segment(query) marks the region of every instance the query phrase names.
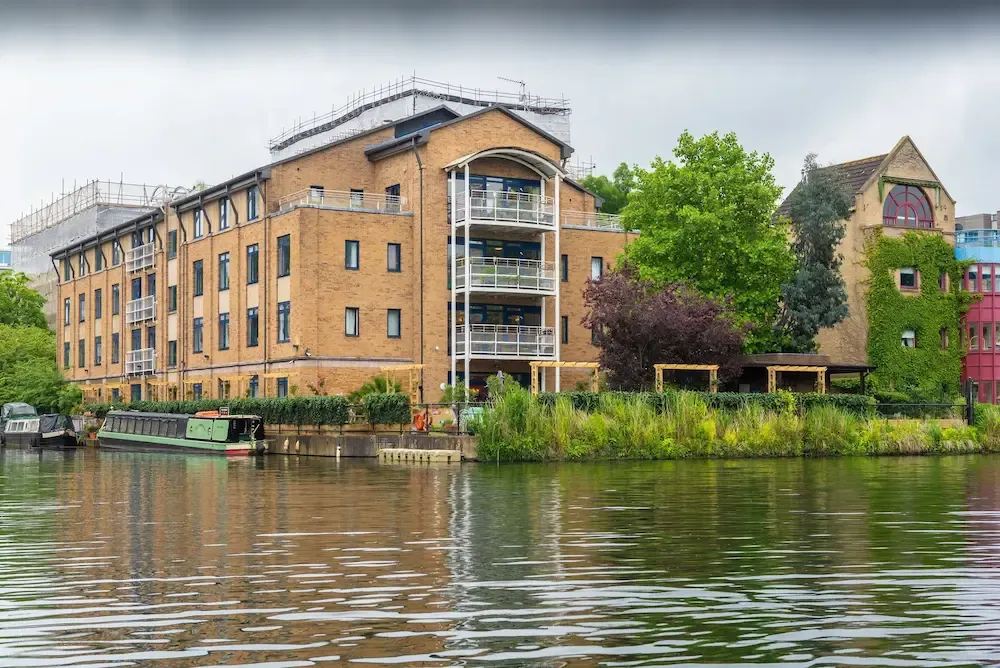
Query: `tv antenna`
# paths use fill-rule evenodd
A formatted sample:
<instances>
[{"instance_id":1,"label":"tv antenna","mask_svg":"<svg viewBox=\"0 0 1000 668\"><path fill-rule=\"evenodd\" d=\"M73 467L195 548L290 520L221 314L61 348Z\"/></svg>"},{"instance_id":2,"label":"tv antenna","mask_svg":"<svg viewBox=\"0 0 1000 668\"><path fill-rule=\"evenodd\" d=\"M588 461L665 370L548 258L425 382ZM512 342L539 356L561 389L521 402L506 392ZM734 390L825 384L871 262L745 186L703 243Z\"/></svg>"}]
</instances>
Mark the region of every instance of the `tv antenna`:
<instances>
[{"instance_id":1,"label":"tv antenna","mask_svg":"<svg viewBox=\"0 0 1000 668\"><path fill-rule=\"evenodd\" d=\"M506 82L518 84L520 87L520 101L524 104L527 100L526 91L526 84L524 81L498 76L497 78L501 80Z\"/></svg>"}]
</instances>

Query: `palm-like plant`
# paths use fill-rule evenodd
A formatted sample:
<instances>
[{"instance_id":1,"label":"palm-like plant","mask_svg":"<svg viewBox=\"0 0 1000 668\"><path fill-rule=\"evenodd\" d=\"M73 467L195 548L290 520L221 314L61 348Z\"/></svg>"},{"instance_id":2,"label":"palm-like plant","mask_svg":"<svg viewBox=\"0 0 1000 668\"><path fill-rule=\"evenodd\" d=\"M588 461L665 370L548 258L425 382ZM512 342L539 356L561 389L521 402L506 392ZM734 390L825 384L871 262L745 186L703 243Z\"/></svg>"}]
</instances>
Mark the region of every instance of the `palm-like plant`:
<instances>
[{"instance_id":1,"label":"palm-like plant","mask_svg":"<svg viewBox=\"0 0 1000 668\"><path fill-rule=\"evenodd\" d=\"M368 380L358 389L352 392L348 396L348 400L352 403L360 403L365 396L369 394L380 393L396 393L401 392L401 383L393 379L388 379L383 376L375 376Z\"/></svg>"}]
</instances>

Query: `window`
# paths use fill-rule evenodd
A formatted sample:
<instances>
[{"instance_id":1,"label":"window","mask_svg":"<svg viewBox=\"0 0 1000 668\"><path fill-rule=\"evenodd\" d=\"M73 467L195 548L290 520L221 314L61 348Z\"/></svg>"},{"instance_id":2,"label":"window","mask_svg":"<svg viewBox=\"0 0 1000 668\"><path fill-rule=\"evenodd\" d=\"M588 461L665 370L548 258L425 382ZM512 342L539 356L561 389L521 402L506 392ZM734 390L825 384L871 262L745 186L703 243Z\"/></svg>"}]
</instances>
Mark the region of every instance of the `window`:
<instances>
[{"instance_id":1,"label":"window","mask_svg":"<svg viewBox=\"0 0 1000 668\"><path fill-rule=\"evenodd\" d=\"M167 248L168 259L173 259L177 257L178 247L178 234L177 230L168 231L168 250Z\"/></svg>"},{"instance_id":2,"label":"window","mask_svg":"<svg viewBox=\"0 0 1000 668\"><path fill-rule=\"evenodd\" d=\"M916 271L913 267L900 268L900 285L901 289L915 290L917 287L917 280Z\"/></svg>"},{"instance_id":3,"label":"window","mask_svg":"<svg viewBox=\"0 0 1000 668\"><path fill-rule=\"evenodd\" d=\"M70 298L64 298L64 325L66 326L70 325L71 315L71 302Z\"/></svg>"},{"instance_id":4,"label":"window","mask_svg":"<svg viewBox=\"0 0 1000 668\"><path fill-rule=\"evenodd\" d=\"M98 366L102 365L103 352L102 343L102 336L96 336L94 343L94 364Z\"/></svg>"},{"instance_id":5,"label":"window","mask_svg":"<svg viewBox=\"0 0 1000 668\"><path fill-rule=\"evenodd\" d=\"M172 313L177 311L178 305L178 288L175 284L174 286L168 286L168 313Z\"/></svg>"},{"instance_id":6,"label":"window","mask_svg":"<svg viewBox=\"0 0 1000 668\"><path fill-rule=\"evenodd\" d=\"M561 344L568 344L568 328L569 320L568 316L561 316Z\"/></svg>"},{"instance_id":7,"label":"window","mask_svg":"<svg viewBox=\"0 0 1000 668\"><path fill-rule=\"evenodd\" d=\"M131 332L131 350L138 350L142 348L141 333L142 335L141 329L132 329Z\"/></svg>"},{"instance_id":8,"label":"window","mask_svg":"<svg viewBox=\"0 0 1000 668\"><path fill-rule=\"evenodd\" d=\"M150 326L147 330L147 348L155 350L156 346L156 326Z\"/></svg>"},{"instance_id":9,"label":"window","mask_svg":"<svg viewBox=\"0 0 1000 668\"><path fill-rule=\"evenodd\" d=\"M142 298L142 283L141 278L134 278L131 282L131 299L134 300Z\"/></svg>"},{"instance_id":10,"label":"window","mask_svg":"<svg viewBox=\"0 0 1000 668\"><path fill-rule=\"evenodd\" d=\"M146 229L146 243L152 244L155 240L155 227L151 226Z\"/></svg>"},{"instance_id":11,"label":"window","mask_svg":"<svg viewBox=\"0 0 1000 668\"><path fill-rule=\"evenodd\" d=\"M203 212L200 208L193 211L193 237L196 239L200 238L204 235L203 216Z\"/></svg>"},{"instance_id":12,"label":"window","mask_svg":"<svg viewBox=\"0 0 1000 668\"><path fill-rule=\"evenodd\" d=\"M120 400L120 392L119 388L112 388L112 402L117 404Z\"/></svg>"},{"instance_id":13,"label":"window","mask_svg":"<svg viewBox=\"0 0 1000 668\"><path fill-rule=\"evenodd\" d=\"M84 252L80 252L78 262L78 276L82 277L86 275L86 266L87 266L85 254Z\"/></svg>"},{"instance_id":14,"label":"window","mask_svg":"<svg viewBox=\"0 0 1000 668\"><path fill-rule=\"evenodd\" d=\"M992 346L992 340L991 331L992 327L991 323L982 323L982 348L984 351L989 350Z\"/></svg>"},{"instance_id":15,"label":"window","mask_svg":"<svg viewBox=\"0 0 1000 668\"><path fill-rule=\"evenodd\" d=\"M63 353L63 367L68 369L71 365L71 347L69 341L64 342Z\"/></svg>"},{"instance_id":16,"label":"window","mask_svg":"<svg viewBox=\"0 0 1000 668\"><path fill-rule=\"evenodd\" d=\"M95 271L99 271L103 270L103 256L99 245L94 251L94 267Z\"/></svg>"},{"instance_id":17,"label":"window","mask_svg":"<svg viewBox=\"0 0 1000 668\"><path fill-rule=\"evenodd\" d=\"M71 267L70 262L68 258L64 258L62 262L63 268L63 280L67 281L71 280Z\"/></svg>"},{"instance_id":18,"label":"window","mask_svg":"<svg viewBox=\"0 0 1000 668\"><path fill-rule=\"evenodd\" d=\"M562 254L560 257L560 278L561 282L568 282L568 255Z\"/></svg>"},{"instance_id":19,"label":"window","mask_svg":"<svg viewBox=\"0 0 1000 668\"><path fill-rule=\"evenodd\" d=\"M401 334L401 309L387 309L387 334L388 338L400 338Z\"/></svg>"},{"instance_id":20,"label":"window","mask_svg":"<svg viewBox=\"0 0 1000 668\"><path fill-rule=\"evenodd\" d=\"M194 401L199 401L202 399L203 391L203 387L201 383L194 383L192 386L192 393Z\"/></svg>"},{"instance_id":21,"label":"window","mask_svg":"<svg viewBox=\"0 0 1000 668\"><path fill-rule=\"evenodd\" d=\"M356 307L349 307L345 309L345 332L346 336L353 337L359 336L359 309Z\"/></svg>"},{"instance_id":22,"label":"window","mask_svg":"<svg viewBox=\"0 0 1000 668\"><path fill-rule=\"evenodd\" d=\"M290 302L287 301L278 303L277 343L286 343L290 341Z\"/></svg>"},{"instance_id":23,"label":"window","mask_svg":"<svg viewBox=\"0 0 1000 668\"><path fill-rule=\"evenodd\" d=\"M86 307L85 294L79 294L78 299L78 316L79 322L85 322L85 315Z\"/></svg>"},{"instance_id":24,"label":"window","mask_svg":"<svg viewBox=\"0 0 1000 668\"><path fill-rule=\"evenodd\" d=\"M282 377L277 379L276 387L277 391L277 397L284 398L288 396L288 377Z\"/></svg>"},{"instance_id":25,"label":"window","mask_svg":"<svg viewBox=\"0 0 1000 668\"><path fill-rule=\"evenodd\" d=\"M224 291L229 289L230 277L230 270L229 253L227 252L219 255L218 265L219 275L219 291Z\"/></svg>"},{"instance_id":26,"label":"window","mask_svg":"<svg viewBox=\"0 0 1000 668\"><path fill-rule=\"evenodd\" d=\"M130 402L137 402L141 401L141 391L142 385L137 383L130 386Z\"/></svg>"},{"instance_id":27,"label":"window","mask_svg":"<svg viewBox=\"0 0 1000 668\"><path fill-rule=\"evenodd\" d=\"M386 198L386 210L399 212L401 209L400 188L400 184L395 184L385 188Z\"/></svg>"},{"instance_id":28,"label":"window","mask_svg":"<svg viewBox=\"0 0 1000 668\"><path fill-rule=\"evenodd\" d=\"M258 269L259 251L257 243L247 247L246 253L247 255L247 285L258 283Z\"/></svg>"},{"instance_id":29,"label":"window","mask_svg":"<svg viewBox=\"0 0 1000 668\"><path fill-rule=\"evenodd\" d=\"M78 368L85 368L85 339L79 339L78 344Z\"/></svg>"},{"instance_id":30,"label":"window","mask_svg":"<svg viewBox=\"0 0 1000 668\"><path fill-rule=\"evenodd\" d=\"M103 303L102 294L102 290L99 288L95 289L94 296L95 320L102 318Z\"/></svg>"},{"instance_id":31,"label":"window","mask_svg":"<svg viewBox=\"0 0 1000 668\"><path fill-rule=\"evenodd\" d=\"M990 293L993 291L992 282L992 265L983 265L981 273L981 284L983 293Z\"/></svg>"},{"instance_id":32,"label":"window","mask_svg":"<svg viewBox=\"0 0 1000 668\"><path fill-rule=\"evenodd\" d=\"M971 293L978 291L978 283L977 279L978 269L978 265L973 265L969 267L967 275L967 291Z\"/></svg>"},{"instance_id":33,"label":"window","mask_svg":"<svg viewBox=\"0 0 1000 668\"><path fill-rule=\"evenodd\" d=\"M995 334L994 339L994 344L996 348L1000 349L1000 338L999 340ZM1000 334L1000 322L997 322L995 331Z\"/></svg>"},{"instance_id":34,"label":"window","mask_svg":"<svg viewBox=\"0 0 1000 668\"><path fill-rule=\"evenodd\" d=\"M112 311L112 315L120 315L120 288L119 284L113 284L112 287L112 291L111 296L112 302L111 307Z\"/></svg>"},{"instance_id":35,"label":"window","mask_svg":"<svg viewBox=\"0 0 1000 668\"><path fill-rule=\"evenodd\" d=\"M598 341L597 330L595 329L591 329L591 344L594 345L598 345Z\"/></svg>"},{"instance_id":36,"label":"window","mask_svg":"<svg viewBox=\"0 0 1000 668\"><path fill-rule=\"evenodd\" d=\"M915 348L915 334L914 330L904 330L901 337L902 346L908 348Z\"/></svg>"},{"instance_id":37,"label":"window","mask_svg":"<svg viewBox=\"0 0 1000 668\"><path fill-rule=\"evenodd\" d=\"M350 206L353 207L362 208L364 205L364 193L363 189L350 189Z\"/></svg>"},{"instance_id":38,"label":"window","mask_svg":"<svg viewBox=\"0 0 1000 668\"><path fill-rule=\"evenodd\" d=\"M591 279L596 280L600 279L603 275L603 257L591 257Z\"/></svg>"},{"instance_id":39,"label":"window","mask_svg":"<svg viewBox=\"0 0 1000 668\"><path fill-rule=\"evenodd\" d=\"M247 191L247 220L250 221L255 220L258 216L258 190L257 186L251 186Z\"/></svg>"},{"instance_id":40,"label":"window","mask_svg":"<svg viewBox=\"0 0 1000 668\"><path fill-rule=\"evenodd\" d=\"M258 345L259 335L258 331L259 327L259 312L257 307L252 307L247 310L247 347L255 347Z\"/></svg>"},{"instance_id":41,"label":"window","mask_svg":"<svg viewBox=\"0 0 1000 668\"><path fill-rule=\"evenodd\" d=\"M282 277L290 275L290 235L285 235L277 238L277 261L278 267L277 276Z\"/></svg>"},{"instance_id":42,"label":"window","mask_svg":"<svg viewBox=\"0 0 1000 668\"><path fill-rule=\"evenodd\" d=\"M156 277L155 273L147 275L147 296L155 297L156 291Z\"/></svg>"},{"instance_id":43,"label":"window","mask_svg":"<svg viewBox=\"0 0 1000 668\"><path fill-rule=\"evenodd\" d=\"M218 209L218 215L219 219L218 228L220 230L228 229L229 225L228 217L229 205L228 199L224 197L219 200Z\"/></svg>"},{"instance_id":44,"label":"window","mask_svg":"<svg viewBox=\"0 0 1000 668\"><path fill-rule=\"evenodd\" d=\"M178 353L177 340L168 341L168 367L177 367Z\"/></svg>"},{"instance_id":45,"label":"window","mask_svg":"<svg viewBox=\"0 0 1000 668\"><path fill-rule=\"evenodd\" d=\"M193 325L192 347L193 353L199 353L203 352L203 318L194 318Z\"/></svg>"},{"instance_id":46,"label":"window","mask_svg":"<svg viewBox=\"0 0 1000 668\"><path fill-rule=\"evenodd\" d=\"M112 334L112 343L111 364L120 364L120 334L116 332Z\"/></svg>"},{"instance_id":47,"label":"window","mask_svg":"<svg viewBox=\"0 0 1000 668\"><path fill-rule=\"evenodd\" d=\"M229 313L220 313L219 316L219 335L218 333L219 350L229 350Z\"/></svg>"},{"instance_id":48,"label":"window","mask_svg":"<svg viewBox=\"0 0 1000 668\"><path fill-rule=\"evenodd\" d=\"M116 266L120 264L122 260L122 249L120 244L117 239L112 242L112 266Z\"/></svg>"},{"instance_id":49,"label":"window","mask_svg":"<svg viewBox=\"0 0 1000 668\"><path fill-rule=\"evenodd\" d=\"M940 342L941 346L941 350L947 350L949 342L948 333L948 329L946 327L939 329Z\"/></svg>"},{"instance_id":50,"label":"window","mask_svg":"<svg viewBox=\"0 0 1000 668\"><path fill-rule=\"evenodd\" d=\"M249 382L249 386L248 390L249 398L257 398L259 393L259 375L255 375L251 377Z\"/></svg>"},{"instance_id":51,"label":"window","mask_svg":"<svg viewBox=\"0 0 1000 668\"><path fill-rule=\"evenodd\" d=\"M969 336L969 350L978 350L978 323L971 323L968 328Z\"/></svg>"},{"instance_id":52,"label":"window","mask_svg":"<svg viewBox=\"0 0 1000 668\"><path fill-rule=\"evenodd\" d=\"M349 270L359 270L359 241L355 240L347 240L345 243L345 268Z\"/></svg>"},{"instance_id":53,"label":"window","mask_svg":"<svg viewBox=\"0 0 1000 668\"><path fill-rule=\"evenodd\" d=\"M193 297L202 296L204 288L203 283L203 260L198 260L193 263Z\"/></svg>"},{"instance_id":54,"label":"window","mask_svg":"<svg viewBox=\"0 0 1000 668\"><path fill-rule=\"evenodd\" d=\"M389 243L387 246L387 270L390 272L401 272L401 245L397 243Z\"/></svg>"},{"instance_id":55,"label":"window","mask_svg":"<svg viewBox=\"0 0 1000 668\"><path fill-rule=\"evenodd\" d=\"M926 228L933 228L933 217L932 210L925 193L917 186L895 185L886 197L883 206L883 225L895 227Z\"/></svg>"},{"instance_id":56,"label":"window","mask_svg":"<svg viewBox=\"0 0 1000 668\"><path fill-rule=\"evenodd\" d=\"M941 270L939 273L939 279L938 283L939 285L939 289L943 292L947 292L949 284L947 271Z\"/></svg>"}]
</instances>

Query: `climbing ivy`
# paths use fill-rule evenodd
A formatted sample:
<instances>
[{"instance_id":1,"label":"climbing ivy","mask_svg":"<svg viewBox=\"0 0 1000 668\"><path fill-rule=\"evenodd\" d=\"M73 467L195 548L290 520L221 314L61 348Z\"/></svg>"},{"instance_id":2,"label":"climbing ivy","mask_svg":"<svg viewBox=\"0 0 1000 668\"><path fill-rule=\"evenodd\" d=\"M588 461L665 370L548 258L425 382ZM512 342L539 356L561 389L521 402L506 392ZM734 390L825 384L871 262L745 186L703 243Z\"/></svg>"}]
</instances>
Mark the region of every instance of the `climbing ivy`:
<instances>
[{"instance_id":1,"label":"climbing ivy","mask_svg":"<svg viewBox=\"0 0 1000 668\"><path fill-rule=\"evenodd\" d=\"M873 390L905 392L917 400L936 401L958 395L960 390L961 359L964 353L960 335L962 318L976 297L961 289L961 278L970 261L956 261L953 248L939 235L910 231L899 237L888 237L875 229L866 244L866 264L871 274L867 290L868 348L869 363L877 368L869 378ZM906 295L897 286L896 269L914 266L919 272L919 293ZM916 348L902 346L901 337L904 330L914 330L916 338ZM950 277L948 292L940 290L939 279L943 271ZM947 347L942 348L940 332L947 329Z\"/></svg>"}]
</instances>

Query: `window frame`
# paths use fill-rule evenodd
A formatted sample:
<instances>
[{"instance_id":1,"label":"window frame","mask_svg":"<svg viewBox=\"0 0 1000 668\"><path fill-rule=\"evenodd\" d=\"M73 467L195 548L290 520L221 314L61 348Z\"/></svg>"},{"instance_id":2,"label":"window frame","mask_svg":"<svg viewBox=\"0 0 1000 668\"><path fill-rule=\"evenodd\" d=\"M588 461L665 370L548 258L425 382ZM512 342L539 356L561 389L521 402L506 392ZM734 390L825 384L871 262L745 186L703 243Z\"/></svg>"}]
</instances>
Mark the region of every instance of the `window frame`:
<instances>
[{"instance_id":1,"label":"window frame","mask_svg":"<svg viewBox=\"0 0 1000 668\"><path fill-rule=\"evenodd\" d=\"M919 288L919 270L914 267L901 267L899 270L899 289L905 291L917 291ZM904 276L912 277L912 285L904 285Z\"/></svg>"},{"instance_id":2,"label":"window frame","mask_svg":"<svg viewBox=\"0 0 1000 668\"><path fill-rule=\"evenodd\" d=\"M218 202L218 212L219 222L218 227L219 231L225 230L229 228L229 222L228 218L229 208L229 201L227 197L221 197Z\"/></svg>"},{"instance_id":3,"label":"window frame","mask_svg":"<svg viewBox=\"0 0 1000 668\"><path fill-rule=\"evenodd\" d=\"M205 236L204 233L204 218L203 211L200 207L193 210L192 235L193 239L199 239Z\"/></svg>"},{"instance_id":4,"label":"window frame","mask_svg":"<svg viewBox=\"0 0 1000 668\"><path fill-rule=\"evenodd\" d=\"M168 296L167 313L175 313L178 308L178 285L173 285L168 287Z\"/></svg>"},{"instance_id":5,"label":"window frame","mask_svg":"<svg viewBox=\"0 0 1000 668\"><path fill-rule=\"evenodd\" d=\"M120 304L121 300L120 295L120 284L112 284L112 315L120 315Z\"/></svg>"},{"instance_id":6,"label":"window frame","mask_svg":"<svg viewBox=\"0 0 1000 668\"><path fill-rule=\"evenodd\" d=\"M387 328L386 330L387 338L394 339L401 339L402 317L401 315L402 309L396 308L387 309ZM392 334L391 326L393 313L395 314L396 322L396 333ZM346 327L346 320L345 322L345 329Z\"/></svg>"},{"instance_id":7,"label":"window frame","mask_svg":"<svg viewBox=\"0 0 1000 668\"><path fill-rule=\"evenodd\" d=\"M111 364L120 364L120 332L112 332L112 345Z\"/></svg>"},{"instance_id":8,"label":"window frame","mask_svg":"<svg viewBox=\"0 0 1000 668\"><path fill-rule=\"evenodd\" d=\"M291 343L291 338L290 315L291 307L291 303L289 299L288 301L278 302L277 307L277 343Z\"/></svg>"},{"instance_id":9,"label":"window frame","mask_svg":"<svg viewBox=\"0 0 1000 668\"><path fill-rule=\"evenodd\" d=\"M94 306L95 312L94 319L97 320L102 319L103 313L103 292L101 288L96 288L94 291Z\"/></svg>"},{"instance_id":10,"label":"window frame","mask_svg":"<svg viewBox=\"0 0 1000 668\"><path fill-rule=\"evenodd\" d=\"M204 328L203 317L197 317L193 319L192 326L192 353L204 353Z\"/></svg>"},{"instance_id":11,"label":"window frame","mask_svg":"<svg viewBox=\"0 0 1000 668\"><path fill-rule=\"evenodd\" d=\"M604 260L603 256L591 256L591 267L590 276L591 280L598 280L603 278L604 270ZM597 277L594 276L595 260L599 262L599 271Z\"/></svg>"},{"instance_id":12,"label":"window frame","mask_svg":"<svg viewBox=\"0 0 1000 668\"><path fill-rule=\"evenodd\" d=\"M344 269L351 271L359 271L360 267L360 240L345 240L345 248ZM351 250L354 249L353 266L351 263Z\"/></svg>"},{"instance_id":13,"label":"window frame","mask_svg":"<svg viewBox=\"0 0 1000 668\"><path fill-rule=\"evenodd\" d=\"M176 259L178 252L178 230L170 230L167 234L167 259Z\"/></svg>"},{"instance_id":14,"label":"window frame","mask_svg":"<svg viewBox=\"0 0 1000 668\"><path fill-rule=\"evenodd\" d=\"M291 251L290 234L286 234L278 237L276 241L277 263L277 278L282 278L290 275L291 269Z\"/></svg>"},{"instance_id":15,"label":"window frame","mask_svg":"<svg viewBox=\"0 0 1000 668\"><path fill-rule=\"evenodd\" d=\"M220 351L225 350L229 350L230 346L229 338L230 324L229 312L225 312L218 315L218 348Z\"/></svg>"},{"instance_id":16,"label":"window frame","mask_svg":"<svg viewBox=\"0 0 1000 668\"><path fill-rule=\"evenodd\" d=\"M178 340L170 340L168 344L167 364L168 368L173 368L177 366L178 362Z\"/></svg>"},{"instance_id":17,"label":"window frame","mask_svg":"<svg viewBox=\"0 0 1000 668\"><path fill-rule=\"evenodd\" d=\"M247 189L247 204L246 208L247 214L247 222L256 220L259 216L259 208L258 204L259 196L259 188L254 184Z\"/></svg>"},{"instance_id":18,"label":"window frame","mask_svg":"<svg viewBox=\"0 0 1000 668\"><path fill-rule=\"evenodd\" d=\"M402 269L401 248L401 243L391 243L387 243L387 271L390 273L401 273ZM395 249L396 259L394 267L392 260L392 255L393 249Z\"/></svg>"},{"instance_id":19,"label":"window frame","mask_svg":"<svg viewBox=\"0 0 1000 668\"><path fill-rule=\"evenodd\" d=\"M916 331L912 329L906 329L901 332L901 346L905 348L916 349ZM913 345L906 345L906 342L908 339L913 341ZM912 335L908 337L907 334Z\"/></svg>"},{"instance_id":20,"label":"window frame","mask_svg":"<svg viewBox=\"0 0 1000 668\"><path fill-rule=\"evenodd\" d=\"M230 254L228 251L219 254L218 259L218 291L220 292L230 290Z\"/></svg>"},{"instance_id":21,"label":"window frame","mask_svg":"<svg viewBox=\"0 0 1000 668\"><path fill-rule=\"evenodd\" d=\"M101 366L103 363L103 344L101 335L96 335L94 338L94 366Z\"/></svg>"},{"instance_id":22,"label":"window frame","mask_svg":"<svg viewBox=\"0 0 1000 668\"><path fill-rule=\"evenodd\" d=\"M259 347L259 307L249 307L247 310L247 348Z\"/></svg>"},{"instance_id":23,"label":"window frame","mask_svg":"<svg viewBox=\"0 0 1000 668\"><path fill-rule=\"evenodd\" d=\"M360 311L359 307L345 307L345 337L356 338L360 336ZM354 330L352 334L348 326L349 322L347 316L353 312L354 319Z\"/></svg>"},{"instance_id":24,"label":"window frame","mask_svg":"<svg viewBox=\"0 0 1000 668\"><path fill-rule=\"evenodd\" d=\"M192 277L193 297L203 296L204 292L204 268L203 259L193 261L192 266Z\"/></svg>"},{"instance_id":25,"label":"window frame","mask_svg":"<svg viewBox=\"0 0 1000 668\"><path fill-rule=\"evenodd\" d=\"M247 286L259 283L259 244L251 244L246 247L247 277Z\"/></svg>"},{"instance_id":26,"label":"window frame","mask_svg":"<svg viewBox=\"0 0 1000 668\"><path fill-rule=\"evenodd\" d=\"M78 296L78 322L82 323L86 322L85 315L86 317L86 293L80 293Z\"/></svg>"}]
</instances>

